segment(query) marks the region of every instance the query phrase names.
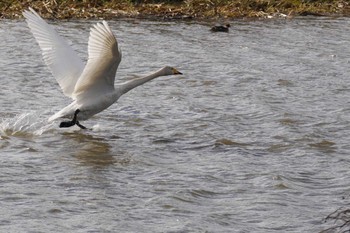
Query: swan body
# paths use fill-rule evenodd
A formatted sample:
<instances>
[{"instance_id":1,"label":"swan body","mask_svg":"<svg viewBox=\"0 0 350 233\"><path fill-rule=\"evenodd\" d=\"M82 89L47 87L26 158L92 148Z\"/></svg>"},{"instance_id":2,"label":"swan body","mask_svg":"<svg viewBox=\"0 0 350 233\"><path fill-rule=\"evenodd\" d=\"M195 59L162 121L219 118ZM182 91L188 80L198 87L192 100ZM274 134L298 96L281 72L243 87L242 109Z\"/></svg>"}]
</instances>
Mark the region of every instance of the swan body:
<instances>
[{"instance_id":1,"label":"swan body","mask_svg":"<svg viewBox=\"0 0 350 233\"><path fill-rule=\"evenodd\" d=\"M145 77L133 79L133 80L117 85L115 87L113 91L107 92L102 95L97 96L85 96L85 98L75 100L69 105L49 118L49 122L59 118L70 117L74 115L76 108L80 110L79 116L79 120L83 121L88 119L92 116L102 111L110 106L118 100L121 96L129 91L134 88L157 77L168 75L177 74L181 73L171 67L165 67L152 74Z\"/></svg>"},{"instance_id":2,"label":"swan body","mask_svg":"<svg viewBox=\"0 0 350 233\"><path fill-rule=\"evenodd\" d=\"M118 43L106 21L94 25L91 29L88 44L88 60L86 66L64 39L62 39L51 26L44 21L32 8L23 12L26 21L42 51L43 59L58 83L62 90L64 95L71 98L73 102L49 118L49 122L53 121L59 118L70 117L74 116L74 121L70 122L68 126L61 127L69 127L75 124L81 127L77 119L83 121L104 110L117 101L121 96L134 88L154 79L161 76L183 74L174 68L167 66L151 74L144 77L134 79L120 84L114 85L116 72L122 57L122 53L118 47Z\"/></svg>"}]
</instances>

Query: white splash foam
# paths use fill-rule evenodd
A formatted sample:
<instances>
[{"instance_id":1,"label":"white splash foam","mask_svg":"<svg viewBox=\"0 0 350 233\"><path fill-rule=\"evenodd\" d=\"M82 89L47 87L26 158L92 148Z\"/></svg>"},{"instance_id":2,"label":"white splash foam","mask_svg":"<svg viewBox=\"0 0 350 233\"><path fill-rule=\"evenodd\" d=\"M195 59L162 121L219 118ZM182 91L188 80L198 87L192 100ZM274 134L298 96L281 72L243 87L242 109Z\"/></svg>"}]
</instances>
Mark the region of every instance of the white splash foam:
<instances>
[{"instance_id":1,"label":"white splash foam","mask_svg":"<svg viewBox=\"0 0 350 233\"><path fill-rule=\"evenodd\" d=\"M97 132L104 131L102 127L101 128L100 124L95 124L97 125L93 125L92 130L92 131Z\"/></svg>"},{"instance_id":2,"label":"white splash foam","mask_svg":"<svg viewBox=\"0 0 350 233\"><path fill-rule=\"evenodd\" d=\"M54 124L52 123L48 123L46 118L43 119L43 117L34 112L30 112L32 113L24 113L11 118L0 119L0 135L6 136L13 135L23 135L27 134L38 135L42 135L43 133L48 131L54 128Z\"/></svg>"}]
</instances>

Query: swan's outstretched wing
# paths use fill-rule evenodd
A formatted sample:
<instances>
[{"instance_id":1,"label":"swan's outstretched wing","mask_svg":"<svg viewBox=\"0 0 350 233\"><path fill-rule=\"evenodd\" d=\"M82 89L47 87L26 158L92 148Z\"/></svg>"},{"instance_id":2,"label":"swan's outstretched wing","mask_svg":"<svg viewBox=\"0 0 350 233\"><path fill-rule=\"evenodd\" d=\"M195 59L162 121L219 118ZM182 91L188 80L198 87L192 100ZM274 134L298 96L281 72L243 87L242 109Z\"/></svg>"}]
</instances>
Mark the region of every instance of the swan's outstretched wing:
<instances>
[{"instance_id":1,"label":"swan's outstretched wing","mask_svg":"<svg viewBox=\"0 0 350 233\"><path fill-rule=\"evenodd\" d=\"M121 53L118 48L118 44L116 39L108 25L104 20L102 23L98 23L91 28L91 30L88 45L88 52L89 58L83 72L77 82L74 90L73 97L77 99L84 99L88 97L97 96L105 93L105 92L114 90L114 82L117 69L121 59Z\"/></svg>"},{"instance_id":2,"label":"swan's outstretched wing","mask_svg":"<svg viewBox=\"0 0 350 233\"><path fill-rule=\"evenodd\" d=\"M52 27L48 24L31 8L29 8L29 11L24 11L23 14L26 19L27 23L39 45L42 51L43 58L46 64L49 68L66 96L71 97L74 90L75 85L82 72L84 68L84 64L82 61L64 39L60 37Z\"/></svg>"}]
</instances>

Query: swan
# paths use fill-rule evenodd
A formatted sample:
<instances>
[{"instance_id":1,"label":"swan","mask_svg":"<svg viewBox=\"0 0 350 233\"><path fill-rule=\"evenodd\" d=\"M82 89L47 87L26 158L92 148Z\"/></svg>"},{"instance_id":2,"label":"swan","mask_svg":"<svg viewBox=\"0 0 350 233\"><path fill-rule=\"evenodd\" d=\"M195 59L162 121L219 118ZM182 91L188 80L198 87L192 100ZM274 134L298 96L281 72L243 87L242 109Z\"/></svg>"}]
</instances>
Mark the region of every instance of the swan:
<instances>
[{"instance_id":1,"label":"swan","mask_svg":"<svg viewBox=\"0 0 350 233\"><path fill-rule=\"evenodd\" d=\"M76 125L83 129L87 128L79 123L106 109L118 100L121 96L134 88L154 79L161 76L172 75L179 75L183 74L173 67L166 66L153 73L143 77L139 77L123 83L114 85L115 77L117 69L121 61L122 55L120 48L119 50L117 40L106 21L94 25L90 30L90 34L88 42L88 59L85 66L83 62L64 39L58 35L56 31L40 17L40 15L31 8L23 12L26 21L42 52L43 59L49 69L61 88L64 95L72 99L72 103L67 106L49 118L48 121L51 122L60 118L69 118L74 117L69 121L64 121L60 123L59 127L70 127Z\"/></svg>"}]
</instances>

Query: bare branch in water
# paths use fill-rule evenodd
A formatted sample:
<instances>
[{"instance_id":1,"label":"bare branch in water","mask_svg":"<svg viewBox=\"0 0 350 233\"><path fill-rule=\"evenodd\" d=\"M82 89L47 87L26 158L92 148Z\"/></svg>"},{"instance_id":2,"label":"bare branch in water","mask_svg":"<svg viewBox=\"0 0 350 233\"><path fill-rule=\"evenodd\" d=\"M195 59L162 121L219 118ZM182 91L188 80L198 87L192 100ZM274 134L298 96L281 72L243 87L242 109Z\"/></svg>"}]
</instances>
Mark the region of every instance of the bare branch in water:
<instances>
[{"instance_id":1,"label":"bare branch in water","mask_svg":"<svg viewBox=\"0 0 350 233\"><path fill-rule=\"evenodd\" d=\"M344 209L344 207L342 207L338 209L330 214L325 218L325 222L332 220L334 221L335 226L333 226L320 232L321 233L350 233L350 209Z\"/></svg>"}]
</instances>

